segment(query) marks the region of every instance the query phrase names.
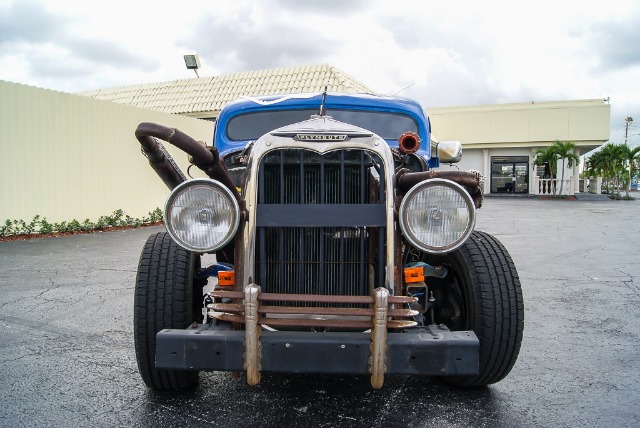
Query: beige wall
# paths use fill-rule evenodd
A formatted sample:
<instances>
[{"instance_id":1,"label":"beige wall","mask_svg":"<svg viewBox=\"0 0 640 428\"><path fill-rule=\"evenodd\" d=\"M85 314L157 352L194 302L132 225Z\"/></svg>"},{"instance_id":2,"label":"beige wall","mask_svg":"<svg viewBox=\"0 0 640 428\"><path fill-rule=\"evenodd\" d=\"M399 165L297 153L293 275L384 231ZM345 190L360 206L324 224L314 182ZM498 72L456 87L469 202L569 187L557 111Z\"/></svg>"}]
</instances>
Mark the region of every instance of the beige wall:
<instances>
[{"instance_id":1,"label":"beige wall","mask_svg":"<svg viewBox=\"0 0 640 428\"><path fill-rule=\"evenodd\" d=\"M535 150L552 144L557 140L576 143L580 155L598 147L608 140L610 135L610 105L601 99L561 101L451 107L426 109L432 125L432 132L438 140L457 140L463 144L463 160L457 165L461 170L476 169L485 176L485 193L490 193L491 169L491 156L527 156L529 164L529 192L536 192L533 188L533 178L537 170L533 164ZM565 169L565 177L573 175L576 183L579 177L579 168Z\"/></svg>"},{"instance_id":2,"label":"beige wall","mask_svg":"<svg viewBox=\"0 0 640 428\"><path fill-rule=\"evenodd\" d=\"M133 133L140 122L148 121L178 128L196 139L211 142L214 123L186 117L167 114L79 96L0 81L0 222L10 219L30 220L37 213L52 222L89 219L93 221L120 208L133 217L141 217L157 207L162 208L169 190L156 175L140 152L140 146ZM187 161L184 153L172 147L167 147L186 174Z\"/></svg>"},{"instance_id":3,"label":"beige wall","mask_svg":"<svg viewBox=\"0 0 640 428\"><path fill-rule=\"evenodd\" d=\"M610 128L610 106L601 99L589 100L547 102L458 107L436 108L426 109L431 121L433 134L440 140L459 140L465 147L484 148L501 147L533 147L550 145L556 140L575 142L577 145L597 147L609 138Z\"/></svg>"}]
</instances>

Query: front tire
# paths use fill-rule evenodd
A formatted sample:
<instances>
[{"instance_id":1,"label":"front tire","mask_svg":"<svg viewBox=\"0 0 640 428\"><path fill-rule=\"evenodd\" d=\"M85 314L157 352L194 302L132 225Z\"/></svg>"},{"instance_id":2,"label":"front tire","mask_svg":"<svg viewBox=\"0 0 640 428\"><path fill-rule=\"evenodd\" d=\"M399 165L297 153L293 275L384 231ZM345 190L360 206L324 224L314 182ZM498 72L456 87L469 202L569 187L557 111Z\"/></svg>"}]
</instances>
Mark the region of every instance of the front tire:
<instances>
[{"instance_id":1,"label":"front tire","mask_svg":"<svg viewBox=\"0 0 640 428\"><path fill-rule=\"evenodd\" d=\"M156 334L163 329L184 329L201 318L196 310L201 300L202 291L198 297L197 292L202 286L195 284L194 273L199 257L177 245L170 237L167 232L155 234L149 237L143 249L140 259L136 279L134 305L134 336L136 357L140 374L146 385L156 390L178 390L190 388L197 382L198 371L180 370L160 370L155 368Z\"/></svg>"},{"instance_id":2,"label":"front tire","mask_svg":"<svg viewBox=\"0 0 640 428\"><path fill-rule=\"evenodd\" d=\"M520 281L513 261L504 246L493 236L483 232L475 231L461 247L449 254L428 261L446 266L449 272L445 279L436 281L433 288L439 302L436 313L436 322L445 324L452 330L473 330L480 341L479 360L479 374L475 376L454 377L444 378L447 382L461 386L483 386L498 382L508 375L517 359L522 341L524 324L524 306Z\"/></svg>"}]
</instances>

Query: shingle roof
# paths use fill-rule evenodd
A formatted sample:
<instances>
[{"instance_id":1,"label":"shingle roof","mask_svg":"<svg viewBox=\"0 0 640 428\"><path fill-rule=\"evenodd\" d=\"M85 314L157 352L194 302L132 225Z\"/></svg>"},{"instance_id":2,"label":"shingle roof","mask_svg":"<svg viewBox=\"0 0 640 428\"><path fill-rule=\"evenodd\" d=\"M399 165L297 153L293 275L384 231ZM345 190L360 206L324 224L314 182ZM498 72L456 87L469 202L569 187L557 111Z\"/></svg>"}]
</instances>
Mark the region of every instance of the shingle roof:
<instances>
[{"instance_id":1,"label":"shingle roof","mask_svg":"<svg viewBox=\"0 0 640 428\"><path fill-rule=\"evenodd\" d=\"M248 71L212 77L203 77L87 91L78 94L97 99L111 101L168 113L198 115L197 113L210 113L214 117L229 102L244 96L276 95L290 93L321 92L326 84L330 92L373 93L373 90L349 75L327 64L316 65Z\"/></svg>"}]
</instances>

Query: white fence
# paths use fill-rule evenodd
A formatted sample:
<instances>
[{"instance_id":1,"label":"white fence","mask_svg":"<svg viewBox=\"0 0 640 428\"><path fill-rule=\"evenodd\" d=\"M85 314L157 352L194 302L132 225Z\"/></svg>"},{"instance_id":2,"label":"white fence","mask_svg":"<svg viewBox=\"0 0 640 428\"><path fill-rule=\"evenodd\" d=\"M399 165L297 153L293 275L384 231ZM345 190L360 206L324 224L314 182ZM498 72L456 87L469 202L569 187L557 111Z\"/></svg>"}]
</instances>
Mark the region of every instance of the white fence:
<instances>
[{"instance_id":1,"label":"white fence","mask_svg":"<svg viewBox=\"0 0 640 428\"><path fill-rule=\"evenodd\" d=\"M534 178L533 187L530 193L540 195L572 195L575 193L574 186L574 177L572 176L563 180L560 179L545 179L535 176ZM562 180L563 182L561 187Z\"/></svg>"},{"instance_id":2,"label":"white fence","mask_svg":"<svg viewBox=\"0 0 640 428\"><path fill-rule=\"evenodd\" d=\"M560 185L562 180L558 179L545 179L535 176L533 182L533 187L530 192L531 194L540 195L549 195L566 196L574 195L575 191L586 192L600 195L602 187L602 177L598 177L581 180L580 189L575 189L575 181L573 176L566 179L562 185L562 194L560 194Z\"/></svg>"}]
</instances>

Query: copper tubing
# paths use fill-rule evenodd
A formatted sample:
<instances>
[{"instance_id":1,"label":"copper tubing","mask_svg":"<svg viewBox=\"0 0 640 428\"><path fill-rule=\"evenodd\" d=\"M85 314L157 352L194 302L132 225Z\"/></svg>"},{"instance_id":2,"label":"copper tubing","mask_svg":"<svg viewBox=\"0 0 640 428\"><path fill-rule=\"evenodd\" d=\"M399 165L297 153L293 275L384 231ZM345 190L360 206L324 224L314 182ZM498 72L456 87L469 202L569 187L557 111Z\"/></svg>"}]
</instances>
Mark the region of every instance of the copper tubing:
<instances>
[{"instance_id":1,"label":"copper tubing","mask_svg":"<svg viewBox=\"0 0 640 428\"><path fill-rule=\"evenodd\" d=\"M358 296L336 295L322 295L300 294L261 293L259 299L262 301L285 301L289 302L338 303L348 303L373 304L375 299L371 296ZM212 297L234 299L243 299L245 294L241 291L230 291L217 289L209 293ZM409 296L398 296L390 295L388 298L389 304L407 304L417 302L417 298Z\"/></svg>"},{"instance_id":2,"label":"copper tubing","mask_svg":"<svg viewBox=\"0 0 640 428\"><path fill-rule=\"evenodd\" d=\"M419 136L413 132L405 132L399 137L398 142L398 147L401 152L408 155L414 153L419 150L421 141Z\"/></svg>"},{"instance_id":3,"label":"copper tubing","mask_svg":"<svg viewBox=\"0 0 640 428\"><path fill-rule=\"evenodd\" d=\"M480 181L477 175L471 172L457 171L437 171L433 170L420 172L411 172L406 169L401 169L396 176L396 186L402 193L406 193L414 186L423 181L436 178L445 179L458 183L465 188L472 198L476 208L480 208L483 200L482 191L480 188Z\"/></svg>"}]
</instances>

